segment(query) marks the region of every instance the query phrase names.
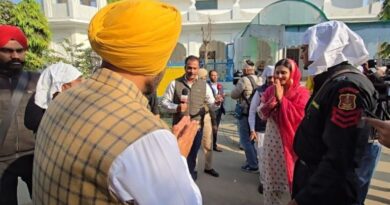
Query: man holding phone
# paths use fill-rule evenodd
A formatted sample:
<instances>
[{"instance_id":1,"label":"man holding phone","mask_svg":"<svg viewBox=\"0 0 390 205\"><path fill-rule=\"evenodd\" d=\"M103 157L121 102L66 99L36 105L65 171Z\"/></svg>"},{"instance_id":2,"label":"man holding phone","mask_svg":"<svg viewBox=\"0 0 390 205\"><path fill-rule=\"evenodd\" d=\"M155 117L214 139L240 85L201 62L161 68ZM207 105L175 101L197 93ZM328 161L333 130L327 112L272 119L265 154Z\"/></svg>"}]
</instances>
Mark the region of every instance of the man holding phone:
<instances>
[{"instance_id":1,"label":"man holding phone","mask_svg":"<svg viewBox=\"0 0 390 205\"><path fill-rule=\"evenodd\" d=\"M375 128L377 132L378 141L383 145L388 148L390 148L390 120L384 121L378 119L370 118L364 118L362 119L366 121Z\"/></svg>"}]
</instances>

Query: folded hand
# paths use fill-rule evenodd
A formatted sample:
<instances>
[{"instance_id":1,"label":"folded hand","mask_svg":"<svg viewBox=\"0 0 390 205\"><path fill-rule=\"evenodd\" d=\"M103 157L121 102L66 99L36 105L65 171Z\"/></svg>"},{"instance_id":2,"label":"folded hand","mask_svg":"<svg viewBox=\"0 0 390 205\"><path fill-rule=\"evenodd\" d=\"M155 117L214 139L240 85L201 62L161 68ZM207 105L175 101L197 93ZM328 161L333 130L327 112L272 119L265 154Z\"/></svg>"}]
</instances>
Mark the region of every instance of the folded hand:
<instances>
[{"instance_id":1,"label":"folded hand","mask_svg":"<svg viewBox=\"0 0 390 205\"><path fill-rule=\"evenodd\" d=\"M184 157L187 157L189 153L193 143L196 134L198 130L199 124L199 122L193 120L191 121L189 116L184 116L177 124L173 126L172 131L173 133L177 138L179 149L181 153Z\"/></svg>"}]
</instances>

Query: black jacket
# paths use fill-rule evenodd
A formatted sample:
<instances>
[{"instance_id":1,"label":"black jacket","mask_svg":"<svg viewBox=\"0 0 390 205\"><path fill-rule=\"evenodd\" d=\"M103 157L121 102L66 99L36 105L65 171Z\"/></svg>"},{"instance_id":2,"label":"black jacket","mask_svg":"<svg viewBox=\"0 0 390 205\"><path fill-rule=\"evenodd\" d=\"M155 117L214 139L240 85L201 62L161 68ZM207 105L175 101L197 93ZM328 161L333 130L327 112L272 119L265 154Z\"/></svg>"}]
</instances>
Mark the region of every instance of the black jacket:
<instances>
[{"instance_id":1,"label":"black jacket","mask_svg":"<svg viewBox=\"0 0 390 205\"><path fill-rule=\"evenodd\" d=\"M344 73L339 75L329 82L322 89L321 87L328 78L334 77L337 72L348 70L352 71L357 69L345 63L341 64L328 69L328 71L314 77L314 92L306 107L305 116L297 130L294 141L294 150L299 158L295 167L293 186L293 196L299 205L323 205L321 204L344 205L353 204L357 199L358 192L360 191L357 184L358 180L355 170L358 166L368 140L370 129L367 125L361 122L361 117L365 115L366 111L374 112L377 101L375 89L367 77L362 74L354 73Z\"/></svg>"}]
</instances>

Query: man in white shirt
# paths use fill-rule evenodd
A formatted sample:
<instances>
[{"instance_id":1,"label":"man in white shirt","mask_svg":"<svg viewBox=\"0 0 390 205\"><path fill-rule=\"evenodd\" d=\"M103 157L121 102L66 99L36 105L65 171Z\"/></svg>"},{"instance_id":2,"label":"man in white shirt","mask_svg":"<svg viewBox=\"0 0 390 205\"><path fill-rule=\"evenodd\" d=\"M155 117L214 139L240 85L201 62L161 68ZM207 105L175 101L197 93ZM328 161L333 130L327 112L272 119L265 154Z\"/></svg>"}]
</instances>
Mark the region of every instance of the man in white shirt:
<instances>
[{"instance_id":1,"label":"man in white shirt","mask_svg":"<svg viewBox=\"0 0 390 205\"><path fill-rule=\"evenodd\" d=\"M221 83L218 83L218 72L215 70L210 70L209 73L209 81L207 81L208 85L212 88L213 94L216 98L217 95L220 95L222 99L222 101L219 109L218 109L214 111L215 115L215 125L213 125L213 150L217 152L222 152L222 151L217 145L217 136L219 125L221 120L222 114L225 114L225 110L223 100L224 95L223 86Z\"/></svg>"},{"instance_id":2,"label":"man in white shirt","mask_svg":"<svg viewBox=\"0 0 390 205\"><path fill-rule=\"evenodd\" d=\"M185 60L185 75L172 81L168 86L162 100L161 104L169 113L174 113L173 120L173 126L184 116L189 116L193 119L201 121L200 127L196 135L190 152L187 159L189 170L194 180L197 180L197 172L195 171L197 154L200 147L201 146L202 136L203 119L206 112L206 107L208 104L212 111L216 109L221 105L221 97L214 98L211 88L207 86L205 80L198 79L198 74L200 61L198 57L190 55ZM211 170L205 170L206 173Z\"/></svg>"}]
</instances>

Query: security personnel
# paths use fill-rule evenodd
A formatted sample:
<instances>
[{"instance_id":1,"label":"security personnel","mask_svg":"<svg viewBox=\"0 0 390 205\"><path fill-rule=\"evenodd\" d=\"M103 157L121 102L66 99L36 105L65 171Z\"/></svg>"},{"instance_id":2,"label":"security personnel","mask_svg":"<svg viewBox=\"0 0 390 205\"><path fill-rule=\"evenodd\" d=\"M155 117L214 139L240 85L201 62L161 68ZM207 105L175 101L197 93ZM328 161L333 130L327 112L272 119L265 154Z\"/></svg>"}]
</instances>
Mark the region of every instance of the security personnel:
<instances>
[{"instance_id":1,"label":"security personnel","mask_svg":"<svg viewBox=\"0 0 390 205\"><path fill-rule=\"evenodd\" d=\"M341 205L356 204L359 193L358 177L356 171L367 143L370 130L368 126L361 122L361 118L365 113L374 111L376 103L376 92L371 82L351 64L360 64L368 58L368 53L361 38L347 27L343 22L331 21L310 27L304 36L301 58L305 65L309 67L309 74L317 74L314 78L314 89L313 94L306 107L305 116L296 133L294 143L294 150L299 158L296 162L293 183L293 200L288 204L311 205L320 205L324 204Z\"/></svg>"}]
</instances>

